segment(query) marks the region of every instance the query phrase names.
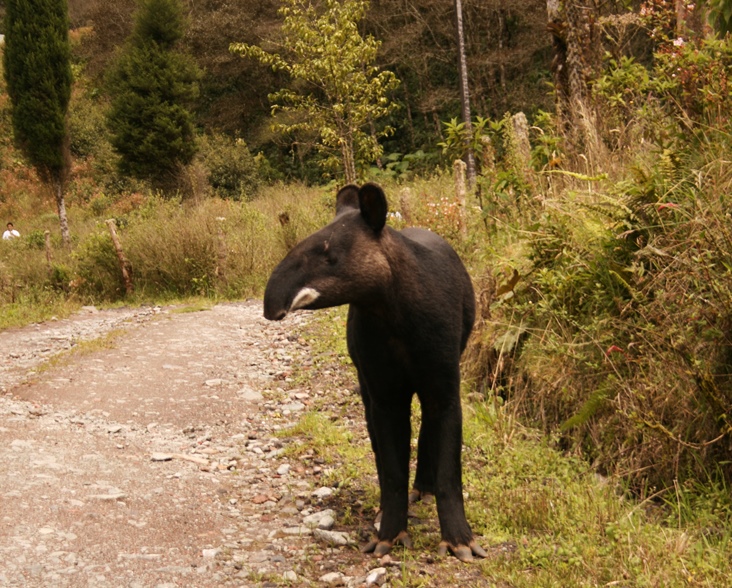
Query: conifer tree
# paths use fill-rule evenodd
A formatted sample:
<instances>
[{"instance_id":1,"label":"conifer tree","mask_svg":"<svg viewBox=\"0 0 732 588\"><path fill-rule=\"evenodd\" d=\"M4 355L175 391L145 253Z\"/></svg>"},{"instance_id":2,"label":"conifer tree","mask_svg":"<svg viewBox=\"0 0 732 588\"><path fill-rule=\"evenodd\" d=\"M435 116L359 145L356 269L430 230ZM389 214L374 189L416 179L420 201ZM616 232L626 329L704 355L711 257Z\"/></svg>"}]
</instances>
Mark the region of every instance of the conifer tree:
<instances>
[{"instance_id":1,"label":"conifer tree","mask_svg":"<svg viewBox=\"0 0 732 588\"><path fill-rule=\"evenodd\" d=\"M112 145L121 157L121 171L143 179L148 179L159 185L164 184L173 176L180 165L189 163L195 154L194 128L193 117L188 106L197 95L199 71L191 57L176 49L184 34L186 24L180 0L140 0L133 31L111 75L108 88L112 98L112 104L108 117L108 123L112 136Z\"/></svg>"},{"instance_id":2,"label":"conifer tree","mask_svg":"<svg viewBox=\"0 0 732 588\"><path fill-rule=\"evenodd\" d=\"M71 92L72 76L70 64L70 48L68 36L68 9L66 0L8 0L6 4L5 25L4 71L12 110L12 121L15 140L43 180L54 189L63 241L68 246L70 239L64 197L64 184L69 166L68 141L66 118Z\"/></svg>"}]
</instances>

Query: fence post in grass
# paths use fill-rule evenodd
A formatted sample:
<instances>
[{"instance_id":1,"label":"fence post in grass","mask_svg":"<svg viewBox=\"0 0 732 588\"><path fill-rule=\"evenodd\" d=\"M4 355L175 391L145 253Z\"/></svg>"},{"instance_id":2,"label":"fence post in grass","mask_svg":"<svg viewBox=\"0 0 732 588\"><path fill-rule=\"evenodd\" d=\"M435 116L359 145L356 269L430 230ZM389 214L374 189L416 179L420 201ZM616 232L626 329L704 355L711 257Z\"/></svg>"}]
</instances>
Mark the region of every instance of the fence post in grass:
<instances>
[{"instance_id":1,"label":"fence post in grass","mask_svg":"<svg viewBox=\"0 0 732 588\"><path fill-rule=\"evenodd\" d=\"M459 208L459 229L461 238L465 239L467 235L466 208L466 169L467 167L465 162L461 159L455 160L453 165L455 180L456 197Z\"/></svg>"},{"instance_id":2,"label":"fence post in grass","mask_svg":"<svg viewBox=\"0 0 732 588\"><path fill-rule=\"evenodd\" d=\"M217 236L218 240L217 245L217 266L215 270L216 275L225 285L226 281L226 270L225 270L227 263L228 253L225 233L224 230L225 217L216 217L217 223Z\"/></svg>"},{"instance_id":3,"label":"fence post in grass","mask_svg":"<svg viewBox=\"0 0 732 588\"><path fill-rule=\"evenodd\" d=\"M116 232L116 223L114 219L107 219L106 221L115 250L118 257L127 295L131 295L133 292L133 286L130 269L130 265L124 254L122 247Z\"/></svg>"},{"instance_id":4,"label":"fence post in grass","mask_svg":"<svg viewBox=\"0 0 732 588\"><path fill-rule=\"evenodd\" d=\"M411 202L413 197L412 190L408 187L404 187L400 192L399 196L401 213L405 224L408 226L412 226L412 207Z\"/></svg>"},{"instance_id":5,"label":"fence post in grass","mask_svg":"<svg viewBox=\"0 0 732 588\"><path fill-rule=\"evenodd\" d=\"M45 249L46 259L48 268L49 276L52 272L52 252L51 245L50 230L44 230Z\"/></svg>"},{"instance_id":6,"label":"fence post in grass","mask_svg":"<svg viewBox=\"0 0 732 588\"><path fill-rule=\"evenodd\" d=\"M519 112L511 117L511 126L508 135L508 145L509 157L518 176L524 180L527 185L533 186L533 176L531 164L531 147L529 137L529 128L527 118L523 112Z\"/></svg>"}]
</instances>

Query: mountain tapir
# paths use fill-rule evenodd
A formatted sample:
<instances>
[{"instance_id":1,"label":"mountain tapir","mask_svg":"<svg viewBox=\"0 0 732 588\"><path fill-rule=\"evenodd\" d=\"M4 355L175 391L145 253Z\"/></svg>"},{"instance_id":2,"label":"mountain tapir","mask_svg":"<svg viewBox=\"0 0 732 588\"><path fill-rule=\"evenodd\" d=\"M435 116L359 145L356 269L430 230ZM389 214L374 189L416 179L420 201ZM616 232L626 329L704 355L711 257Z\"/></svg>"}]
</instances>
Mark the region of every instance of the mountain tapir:
<instances>
[{"instance_id":1,"label":"mountain tapir","mask_svg":"<svg viewBox=\"0 0 732 588\"><path fill-rule=\"evenodd\" d=\"M370 182L360 187L350 184L337 192L335 220L294 247L272 272L264 295L264 317L278 321L295 309L316 309L348 304L347 337L348 351L357 370L369 436L375 456L380 489L381 523L377 537L362 549L380 556L389 552L394 544L412 545L407 532L409 498L418 499L431 493L435 496L442 538L438 551L444 555L448 549L463 562L485 554L473 536L464 512L461 463L462 423L459 362L475 320L474 295L470 277L455 251L440 237L426 229L410 228L398 231L386 226L387 200L381 187ZM410 425L412 396L416 393L421 404L422 420L417 449L417 468L413 493L409 495Z\"/></svg>"}]
</instances>

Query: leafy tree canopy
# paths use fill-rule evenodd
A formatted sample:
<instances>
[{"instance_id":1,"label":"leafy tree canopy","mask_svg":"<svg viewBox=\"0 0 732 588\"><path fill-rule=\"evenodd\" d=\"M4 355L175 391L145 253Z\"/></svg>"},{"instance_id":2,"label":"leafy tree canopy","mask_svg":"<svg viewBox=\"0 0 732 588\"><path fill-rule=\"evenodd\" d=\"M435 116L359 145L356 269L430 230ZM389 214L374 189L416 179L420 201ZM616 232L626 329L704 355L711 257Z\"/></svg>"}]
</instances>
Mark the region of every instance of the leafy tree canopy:
<instances>
[{"instance_id":1,"label":"leafy tree canopy","mask_svg":"<svg viewBox=\"0 0 732 588\"><path fill-rule=\"evenodd\" d=\"M374 64L380 44L371 36L362 36L357 28L368 7L368 0L325 0L320 11L307 0L285 0L280 13L285 19L281 30L283 53L269 52L258 46L240 43L231 45L232 51L287 73L301 84L270 94L273 115L279 111L291 114L288 122L276 124L277 130L302 136L319 136L318 148L326 154L324 164L329 170L341 166L348 182L356 180L356 164L374 161L382 151L377 139L392 132L388 126L376 130L375 123L393 111L396 106L387 96L400 82L392 72L379 70Z\"/></svg>"}]
</instances>

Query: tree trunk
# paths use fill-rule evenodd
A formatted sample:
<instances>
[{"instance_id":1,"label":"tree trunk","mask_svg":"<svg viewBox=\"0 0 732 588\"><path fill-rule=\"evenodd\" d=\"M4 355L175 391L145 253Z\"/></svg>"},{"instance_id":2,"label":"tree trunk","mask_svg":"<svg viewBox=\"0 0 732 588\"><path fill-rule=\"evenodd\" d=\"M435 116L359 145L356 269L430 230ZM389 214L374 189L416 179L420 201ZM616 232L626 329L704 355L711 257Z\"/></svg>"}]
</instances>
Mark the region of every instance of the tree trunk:
<instances>
[{"instance_id":1,"label":"tree trunk","mask_svg":"<svg viewBox=\"0 0 732 588\"><path fill-rule=\"evenodd\" d=\"M589 83L598 67L602 48L597 24L598 10L594 0L547 0L548 29L552 36L554 55L552 66L556 96L556 106L558 127L574 146L578 152L583 152L589 156L599 147L596 128L596 117L590 102Z\"/></svg>"},{"instance_id":2,"label":"tree trunk","mask_svg":"<svg viewBox=\"0 0 732 588\"><path fill-rule=\"evenodd\" d=\"M344 171L346 184L356 183L357 177L355 166L355 162L352 143L350 142L348 138L342 138L342 150Z\"/></svg>"},{"instance_id":3,"label":"tree trunk","mask_svg":"<svg viewBox=\"0 0 732 588\"><path fill-rule=\"evenodd\" d=\"M463 21L462 4L461 0L455 0L455 6L457 29L458 58L459 66L460 94L462 114L464 124L467 137L466 148L467 182L470 190L474 189L476 178L476 170L474 154L471 145L473 133L472 128L468 80Z\"/></svg>"},{"instance_id":4,"label":"tree trunk","mask_svg":"<svg viewBox=\"0 0 732 588\"><path fill-rule=\"evenodd\" d=\"M506 89L506 79L504 59L503 51L504 47L504 42L503 40L505 28L505 20L503 11L500 7L497 11L498 23L498 51L497 55L498 59L499 77L501 89L505 91Z\"/></svg>"},{"instance_id":5,"label":"tree trunk","mask_svg":"<svg viewBox=\"0 0 732 588\"><path fill-rule=\"evenodd\" d=\"M58 212L61 234L64 247L69 248L71 244L70 240L70 236L63 189L63 179L58 178L53 181L54 186L55 198Z\"/></svg>"}]
</instances>

